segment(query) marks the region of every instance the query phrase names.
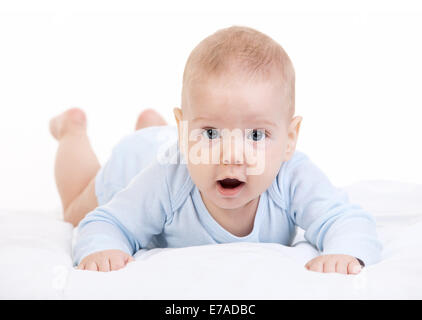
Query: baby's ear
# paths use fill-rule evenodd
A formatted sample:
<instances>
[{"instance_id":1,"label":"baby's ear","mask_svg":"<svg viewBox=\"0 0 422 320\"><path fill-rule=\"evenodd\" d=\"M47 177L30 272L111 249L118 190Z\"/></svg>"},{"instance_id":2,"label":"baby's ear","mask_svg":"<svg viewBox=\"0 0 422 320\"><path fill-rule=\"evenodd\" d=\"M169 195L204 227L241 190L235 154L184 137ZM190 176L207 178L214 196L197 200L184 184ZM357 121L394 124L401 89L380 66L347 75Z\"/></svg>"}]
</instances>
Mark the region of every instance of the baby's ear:
<instances>
[{"instance_id":1,"label":"baby's ear","mask_svg":"<svg viewBox=\"0 0 422 320\"><path fill-rule=\"evenodd\" d=\"M185 139L183 139L183 134L185 131L183 127L187 125L187 123L183 121L182 113L182 109L177 107L176 106L173 110L178 129L178 137L180 150L183 156L184 155L186 154L186 149L187 147Z\"/></svg>"},{"instance_id":2,"label":"baby's ear","mask_svg":"<svg viewBox=\"0 0 422 320\"><path fill-rule=\"evenodd\" d=\"M182 116L182 112L181 108L175 107L173 110L173 112L176 122L178 129L179 137L180 139L181 134Z\"/></svg>"},{"instance_id":3,"label":"baby's ear","mask_svg":"<svg viewBox=\"0 0 422 320\"><path fill-rule=\"evenodd\" d=\"M301 124L303 118L300 116L295 116L291 121L289 126L288 135L288 140L286 154L286 158L289 159L291 158L295 151L298 138Z\"/></svg>"},{"instance_id":4,"label":"baby's ear","mask_svg":"<svg viewBox=\"0 0 422 320\"><path fill-rule=\"evenodd\" d=\"M175 117L176 122L179 126L179 121L183 120L182 119L182 112L181 108L176 107L174 108L173 109L173 113Z\"/></svg>"}]
</instances>

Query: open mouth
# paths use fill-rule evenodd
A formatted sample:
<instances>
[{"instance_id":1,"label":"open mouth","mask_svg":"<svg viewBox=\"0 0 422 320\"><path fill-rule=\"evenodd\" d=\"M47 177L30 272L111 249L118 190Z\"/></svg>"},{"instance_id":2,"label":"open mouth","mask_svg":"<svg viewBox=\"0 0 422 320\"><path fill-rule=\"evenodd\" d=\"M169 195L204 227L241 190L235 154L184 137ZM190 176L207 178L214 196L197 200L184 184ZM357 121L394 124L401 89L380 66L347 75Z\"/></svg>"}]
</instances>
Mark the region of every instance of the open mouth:
<instances>
[{"instance_id":1,"label":"open mouth","mask_svg":"<svg viewBox=\"0 0 422 320\"><path fill-rule=\"evenodd\" d=\"M227 179L219 180L218 182L223 188L228 189L233 189L237 187L243 183L243 182L240 181L236 179L225 178Z\"/></svg>"},{"instance_id":2,"label":"open mouth","mask_svg":"<svg viewBox=\"0 0 422 320\"><path fill-rule=\"evenodd\" d=\"M238 193L239 193L245 183L237 179L233 179L227 178L226 179L218 180L217 183L217 188L220 193L224 196L234 196Z\"/></svg>"}]
</instances>

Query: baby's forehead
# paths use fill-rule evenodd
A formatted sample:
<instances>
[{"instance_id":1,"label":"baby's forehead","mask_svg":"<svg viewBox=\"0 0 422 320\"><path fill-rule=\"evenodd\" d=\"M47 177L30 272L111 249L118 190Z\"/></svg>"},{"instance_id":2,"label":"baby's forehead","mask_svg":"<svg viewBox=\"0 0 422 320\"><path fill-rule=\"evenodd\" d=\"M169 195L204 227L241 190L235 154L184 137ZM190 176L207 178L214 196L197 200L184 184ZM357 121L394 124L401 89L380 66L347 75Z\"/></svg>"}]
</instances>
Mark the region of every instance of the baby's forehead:
<instances>
[{"instance_id":1,"label":"baby's forehead","mask_svg":"<svg viewBox=\"0 0 422 320\"><path fill-rule=\"evenodd\" d=\"M188 91L188 98L185 102L184 108L191 118L201 117L202 118L229 119L232 117L240 118L271 118L279 116L284 110L288 108L288 102L285 96L283 88L280 87L280 84L268 82L258 82L242 81L238 79L222 81L211 79L209 81L199 82L191 86Z\"/></svg>"}]
</instances>

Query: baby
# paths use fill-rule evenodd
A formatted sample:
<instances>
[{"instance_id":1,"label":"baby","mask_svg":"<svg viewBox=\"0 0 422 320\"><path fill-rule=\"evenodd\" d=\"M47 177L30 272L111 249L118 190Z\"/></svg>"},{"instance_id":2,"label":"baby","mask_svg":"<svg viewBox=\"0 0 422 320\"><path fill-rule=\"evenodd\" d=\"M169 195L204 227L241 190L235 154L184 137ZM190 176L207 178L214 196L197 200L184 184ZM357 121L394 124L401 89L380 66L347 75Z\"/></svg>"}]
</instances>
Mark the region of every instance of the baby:
<instances>
[{"instance_id":1,"label":"baby","mask_svg":"<svg viewBox=\"0 0 422 320\"><path fill-rule=\"evenodd\" d=\"M56 181L64 210L64 219L79 228L73 251L74 264L83 270L105 271L118 270L134 259L132 255L141 249L190 246L236 242L263 242L291 245L298 226L305 230L305 238L320 251L321 255L308 262L305 266L310 271L358 274L364 265L374 264L380 260L382 246L377 237L375 221L371 215L359 206L349 202L346 194L333 186L321 170L303 152L295 151L302 117L295 115L295 76L293 66L287 54L279 44L265 34L247 27L233 26L218 31L201 41L190 54L184 70L181 108L173 109L177 126L169 126L159 114L149 108L140 114L134 133L123 138L114 149L108 162L101 168L89 142L86 132L86 118L82 110L76 108L68 110L50 121L50 131L59 142L55 167Z\"/></svg>"}]
</instances>

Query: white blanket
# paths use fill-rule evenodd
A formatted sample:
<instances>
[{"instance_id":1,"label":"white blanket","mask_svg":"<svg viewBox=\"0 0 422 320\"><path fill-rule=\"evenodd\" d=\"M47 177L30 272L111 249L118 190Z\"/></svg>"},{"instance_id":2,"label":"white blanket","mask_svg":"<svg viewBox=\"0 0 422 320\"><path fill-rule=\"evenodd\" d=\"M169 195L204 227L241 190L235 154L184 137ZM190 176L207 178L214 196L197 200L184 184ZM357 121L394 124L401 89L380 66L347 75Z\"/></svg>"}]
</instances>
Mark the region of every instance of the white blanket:
<instances>
[{"instance_id":1,"label":"white blanket","mask_svg":"<svg viewBox=\"0 0 422 320\"><path fill-rule=\"evenodd\" d=\"M137 252L135 261L122 270L105 273L76 270L72 268L71 251L72 239L74 230L70 224L64 222L58 212L0 212L0 299L25 299L422 299L422 185L383 181L369 181L355 184L346 188L352 201L359 203L374 214L377 220L378 232L384 245L383 260L378 264L364 268L360 275L323 274L308 271L303 267L307 261L318 254L314 248L303 240L303 232L299 232L293 248L275 244L238 243L170 249L159 249Z\"/></svg>"}]
</instances>

